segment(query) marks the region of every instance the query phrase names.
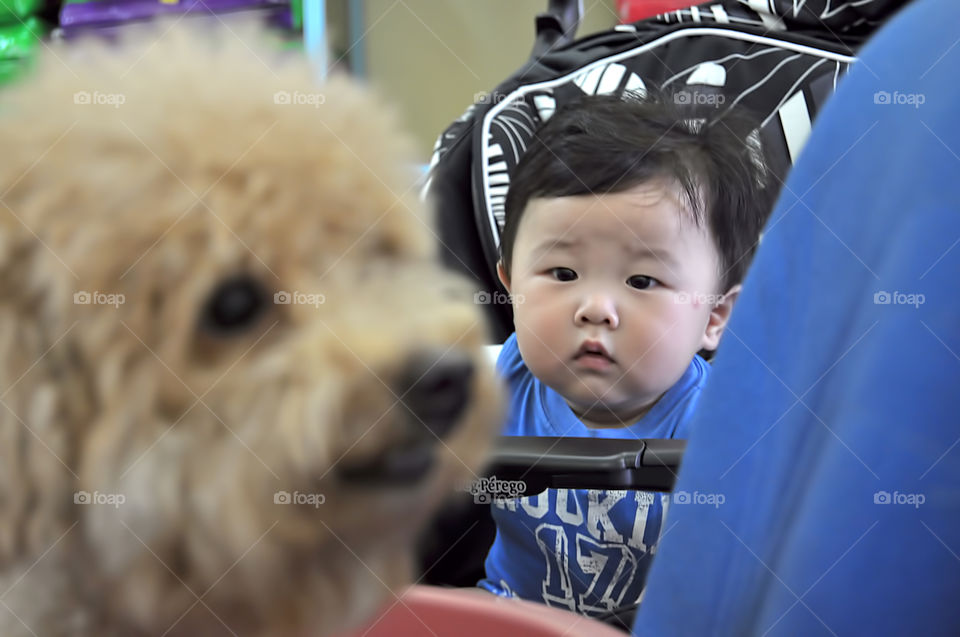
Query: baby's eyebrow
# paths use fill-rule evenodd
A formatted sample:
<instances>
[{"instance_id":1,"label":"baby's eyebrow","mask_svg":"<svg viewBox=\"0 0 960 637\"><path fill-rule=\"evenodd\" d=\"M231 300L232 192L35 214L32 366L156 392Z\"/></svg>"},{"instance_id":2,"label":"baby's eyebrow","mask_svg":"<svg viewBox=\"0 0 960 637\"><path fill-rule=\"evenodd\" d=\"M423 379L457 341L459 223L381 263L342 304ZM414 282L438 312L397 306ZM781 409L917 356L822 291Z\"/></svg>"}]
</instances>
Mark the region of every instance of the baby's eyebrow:
<instances>
[{"instance_id":1,"label":"baby's eyebrow","mask_svg":"<svg viewBox=\"0 0 960 637\"><path fill-rule=\"evenodd\" d=\"M673 253L670 249L654 247L640 243L632 242L626 246L626 251L632 259L652 258L655 259L664 265L669 269L677 266L678 262Z\"/></svg>"},{"instance_id":2,"label":"baby's eyebrow","mask_svg":"<svg viewBox=\"0 0 960 637\"><path fill-rule=\"evenodd\" d=\"M581 243L580 239L574 238L565 238L555 239L551 238L542 242L535 247L533 251L534 255L545 253L555 249L567 249L579 246Z\"/></svg>"},{"instance_id":3,"label":"baby's eyebrow","mask_svg":"<svg viewBox=\"0 0 960 637\"><path fill-rule=\"evenodd\" d=\"M660 249L641 243L632 242L632 243L626 245L624 250L632 256L642 257L647 256L652 256L658 258L669 258L671 255L670 251L666 249Z\"/></svg>"},{"instance_id":4,"label":"baby's eyebrow","mask_svg":"<svg viewBox=\"0 0 960 637\"><path fill-rule=\"evenodd\" d=\"M671 251L667 249L660 249L636 242L631 242L622 245L626 253L632 258L651 257L668 265L676 264L676 261ZM540 256L553 250L560 250L574 248L580 246L583 242L578 238L562 238L558 239L548 238L535 246L532 252L533 256Z\"/></svg>"}]
</instances>

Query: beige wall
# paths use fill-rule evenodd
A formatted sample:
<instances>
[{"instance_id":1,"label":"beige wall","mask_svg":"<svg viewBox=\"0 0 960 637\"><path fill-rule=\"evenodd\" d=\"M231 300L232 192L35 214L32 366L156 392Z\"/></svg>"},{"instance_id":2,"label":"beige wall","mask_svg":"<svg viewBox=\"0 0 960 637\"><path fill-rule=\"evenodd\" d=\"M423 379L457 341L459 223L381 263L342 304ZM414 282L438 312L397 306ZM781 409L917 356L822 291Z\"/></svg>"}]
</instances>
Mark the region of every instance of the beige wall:
<instances>
[{"instance_id":1,"label":"beige wall","mask_svg":"<svg viewBox=\"0 0 960 637\"><path fill-rule=\"evenodd\" d=\"M546 10L547 0L365 0L365 29L366 74L370 81L398 104L408 129L417 139L421 159L426 163L437 135L472 102L476 93L492 89L521 65L529 55L534 40L534 16ZM613 0L583 0L585 14L578 32L579 36L611 28L617 21Z\"/></svg>"}]
</instances>

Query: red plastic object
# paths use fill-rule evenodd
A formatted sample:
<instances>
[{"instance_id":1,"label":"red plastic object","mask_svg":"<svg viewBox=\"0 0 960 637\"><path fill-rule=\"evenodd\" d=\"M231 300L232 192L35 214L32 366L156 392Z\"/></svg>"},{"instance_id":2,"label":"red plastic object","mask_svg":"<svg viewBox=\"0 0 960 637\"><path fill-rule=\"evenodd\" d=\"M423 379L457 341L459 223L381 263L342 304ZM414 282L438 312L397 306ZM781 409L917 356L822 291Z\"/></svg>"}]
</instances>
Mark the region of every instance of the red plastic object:
<instances>
[{"instance_id":1,"label":"red plastic object","mask_svg":"<svg viewBox=\"0 0 960 637\"><path fill-rule=\"evenodd\" d=\"M387 609L362 629L339 637L458 637L626 637L626 633L593 619L533 602L502 598L479 589L448 589L425 586L413 586L400 595L400 602L393 598L387 605Z\"/></svg>"},{"instance_id":2,"label":"red plastic object","mask_svg":"<svg viewBox=\"0 0 960 637\"><path fill-rule=\"evenodd\" d=\"M621 23L629 23L660 14L700 4L703 0L617 0L617 8Z\"/></svg>"}]
</instances>

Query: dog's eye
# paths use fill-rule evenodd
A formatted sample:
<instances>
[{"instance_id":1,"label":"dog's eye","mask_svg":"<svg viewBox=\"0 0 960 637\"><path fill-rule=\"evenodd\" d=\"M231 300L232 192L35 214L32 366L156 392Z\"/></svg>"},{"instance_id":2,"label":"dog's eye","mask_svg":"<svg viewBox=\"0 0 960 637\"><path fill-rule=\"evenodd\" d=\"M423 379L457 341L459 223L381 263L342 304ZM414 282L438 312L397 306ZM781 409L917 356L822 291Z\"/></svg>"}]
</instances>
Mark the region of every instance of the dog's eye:
<instances>
[{"instance_id":1,"label":"dog's eye","mask_svg":"<svg viewBox=\"0 0 960 637\"><path fill-rule=\"evenodd\" d=\"M268 294L262 285L255 279L247 275L241 275L224 280L216 286L207 299L201 318L201 327L207 332L216 335L230 335L255 325L268 306Z\"/></svg>"}]
</instances>

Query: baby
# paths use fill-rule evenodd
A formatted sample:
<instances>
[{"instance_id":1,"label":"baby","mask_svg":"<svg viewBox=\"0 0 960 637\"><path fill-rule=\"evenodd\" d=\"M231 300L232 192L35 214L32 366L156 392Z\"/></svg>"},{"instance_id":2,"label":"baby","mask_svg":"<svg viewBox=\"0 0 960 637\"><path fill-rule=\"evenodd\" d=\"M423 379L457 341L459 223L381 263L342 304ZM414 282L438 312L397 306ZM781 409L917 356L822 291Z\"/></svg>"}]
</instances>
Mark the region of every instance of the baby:
<instances>
[{"instance_id":1,"label":"baby","mask_svg":"<svg viewBox=\"0 0 960 637\"><path fill-rule=\"evenodd\" d=\"M669 98L651 94L590 97L556 112L538 132L518 166L508 194L497 274L512 297L515 330L503 347L496 366L511 390L506 435L608 438L683 438L710 368L703 357L717 348L771 205L772 189L751 120L737 112L681 113ZM480 586L499 595L516 596L592 615L637 602L662 529L667 496L644 492L551 489L536 496L498 501L492 508L497 532Z\"/></svg>"}]
</instances>

